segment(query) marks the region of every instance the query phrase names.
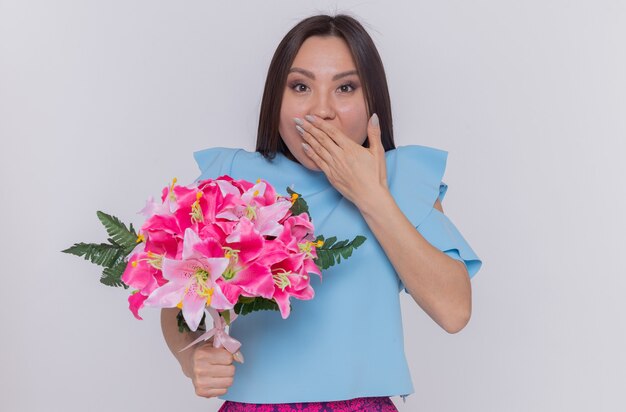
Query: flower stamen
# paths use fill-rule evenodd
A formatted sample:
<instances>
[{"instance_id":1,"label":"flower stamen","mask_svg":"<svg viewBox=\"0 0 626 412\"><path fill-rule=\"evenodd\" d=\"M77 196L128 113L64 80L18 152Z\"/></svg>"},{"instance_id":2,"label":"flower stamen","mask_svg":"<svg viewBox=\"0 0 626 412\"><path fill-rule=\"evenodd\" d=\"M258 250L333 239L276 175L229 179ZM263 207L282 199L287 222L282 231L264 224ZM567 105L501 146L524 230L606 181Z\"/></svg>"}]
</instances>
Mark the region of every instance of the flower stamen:
<instances>
[{"instance_id":1,"label":"flower stamen","mask_svg":"<svg viewBox=\"0 0 626 412\"><path fill-rule=\"evenodd\" d=\"M177 182L177 178L175 177L174 177L170 186L168 196L170 201L174 202L176 201L176 197L173 188L174 190L174 187Z\"/></svg>"},{"instance_id":2,"label":"flower stamen","mask_svg":"<svg viewBox=\"0 0 626 412\"><path fill-rule=\"evenodd\" d=\"M233 278L237 273L239 271L235 268L238 262L238 255L240 250L235 249L225 246L221 247L225 252L224 257L230 260L229 264L225 271L223 272L222 276L225 280L229 280Z\"/></svg>"},{"instance_id":3,"label":"flower stamen","mask_svg":"<svg viewBox=\"0 0 626 412\"><path fill-rule=\"evenodd\" d=\"M200 199L203 195L203 191L200 191L196 193L196 201L192 204L191 208L191 212L190 214L192 223L204 222L204 218L202 210L200 204Z\"/></svg>"},{"instance_id":4,"label":"flower stamen","mask_svg":"<svg viewBox=\"0 0 626 412\"><path fill-rule=\"evenodd\" d=\"M241 250L234 249L223 245L222 249L226 252L225 253L224 257L231 259L232 263L237 263L238 261L238 255L240 251Z\"/></svg>"},{"instance_id":5,"label":"flower stamen","mask_svg":"<svg viewBox=\"0 0 626 412\"><path fill-rule=\"evenodd\" d=\"M315 242L307 241L303 243L299 243L298 245L301 252L305 253L305 257L308 258L313 259L315 258L312 253L312 249L315 247L320 247L324 244L322 240L319 240Z\"/></svg>"},{"instance_id":6,"label":"flower stamen","mask_svg":"<svg viewBox=\"0 0 626 412\"><path fill-rule=\"evenodd\" d=\"M148 250L147 254L148 258L138 259L131 262L133 268L137 267L139 261L145 261L154 268L158 269L162 269L162 264L165 254L161 255L156 254Z\"/></svg>"},{"instance_id":7,"label":"flower stamen","mask_svg":"<svg viewBox=\"0 0 626 412\"><path fill-rule=\"evenodd\" d=\"M210 276L209 272L205 269L201 267L196 267L194 273L195 283L197 286L197 295L206 299L207 299L207 305L210 305L213 293L214 293L214 287L209 287L209 282Z\"/></svg>"},{"instance_id":8,"label":"flower stamen","mask_svg":"<svg viewBox=\"0 0 626 412\"><path fill-rule=\"evenodd\" d=\"M285 271L285 270L281 268L279 272L272 275L273 280L275 285L281 289L284 293L285 288L292 285L291 284L288 275L292 274L291 272Z\"/></svg>"},{"instance_id":9,"label":"flower stamen","mask_svg":"<svg viewBox=\"0 0 626 412\"><path fill-rule=\"evenodd\" d=\"M255 220L257 216L256 213L256 206L247 205L245 210L245 214L247 218L251 220Z\"/></svg>"}]
</instances>

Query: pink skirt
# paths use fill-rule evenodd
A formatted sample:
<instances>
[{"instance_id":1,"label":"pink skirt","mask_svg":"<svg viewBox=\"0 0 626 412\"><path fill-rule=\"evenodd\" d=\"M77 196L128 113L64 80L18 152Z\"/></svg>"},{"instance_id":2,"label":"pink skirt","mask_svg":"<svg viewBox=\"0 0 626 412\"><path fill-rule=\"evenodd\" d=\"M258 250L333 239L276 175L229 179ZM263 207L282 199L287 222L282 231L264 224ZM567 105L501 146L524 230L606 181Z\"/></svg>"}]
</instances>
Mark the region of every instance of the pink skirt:
<instances>
[{"instance_id":1,"label":"pink skirt","mask_svg":"<svg viewBox=\"0 0 626 412\"><path fill-rule=\"evenodd\" d=\"M279 404L256 404L227 401L221 407L218 412L289 412L293 411L310 412L395 412L398 411L389 397L364 397L342 401L318 402Z\"/></svg>"}]
</instances>

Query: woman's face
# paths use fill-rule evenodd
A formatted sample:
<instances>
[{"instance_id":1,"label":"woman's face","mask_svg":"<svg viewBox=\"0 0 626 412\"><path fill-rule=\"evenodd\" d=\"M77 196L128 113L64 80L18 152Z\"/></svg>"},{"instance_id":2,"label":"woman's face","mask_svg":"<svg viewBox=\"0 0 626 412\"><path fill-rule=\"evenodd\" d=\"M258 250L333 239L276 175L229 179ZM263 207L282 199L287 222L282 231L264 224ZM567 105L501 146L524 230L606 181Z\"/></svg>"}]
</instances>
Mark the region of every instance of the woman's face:
<instances>
[{"instance_id":1,"label":"woman's face","mask_svg":"<svg viewBox=\"0 0 626 412\"><path fill-rule=\"evenodd\" d=\"M280 114L279 133L293 156L304 166L313 170L321 170L304 152L301 143L305 141L296 130L294 118L304 119L307 114L314 115L327 121L340 130L350 139L360 145L365 142L367 130L368 114L359 76L353 58L346 42L342 38L331 36L313 36L305 40L298 52L289 71L283 96Z\"/></svg>"}]
</instances>

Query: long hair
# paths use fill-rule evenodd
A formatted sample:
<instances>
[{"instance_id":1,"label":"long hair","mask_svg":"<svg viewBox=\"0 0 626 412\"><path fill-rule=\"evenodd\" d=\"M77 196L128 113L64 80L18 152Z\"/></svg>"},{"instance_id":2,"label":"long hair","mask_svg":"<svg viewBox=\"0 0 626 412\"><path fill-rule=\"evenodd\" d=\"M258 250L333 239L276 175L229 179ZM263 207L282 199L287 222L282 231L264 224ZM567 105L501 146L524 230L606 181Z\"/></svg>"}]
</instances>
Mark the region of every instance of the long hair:
<instances>
[{"instance_id":1,"label":"long hair","mask_svg":"<svg viewBox=\"0 0 626 412\"><path fill-rule=\"evenodd\" d=\"M363 88L367 108L370 114L377 113L379 120L383 148L387 151L395 148L392 123L391 105L384 67L381 59L373 41L367 32L359 22L350 16L340 14L335 16L317 15L302 20L287 33L278 46L271 61L268 71L260 111L256 147L256 151L261 153L265 158L273 159L278 151L285 154L289 151L279 133L280 112L285 85L288 74L295 57L304 41L311 36L335 36L345 40L351 52ZM363 146L370 147L367 138Z\"/></svg>"}]
</instances>

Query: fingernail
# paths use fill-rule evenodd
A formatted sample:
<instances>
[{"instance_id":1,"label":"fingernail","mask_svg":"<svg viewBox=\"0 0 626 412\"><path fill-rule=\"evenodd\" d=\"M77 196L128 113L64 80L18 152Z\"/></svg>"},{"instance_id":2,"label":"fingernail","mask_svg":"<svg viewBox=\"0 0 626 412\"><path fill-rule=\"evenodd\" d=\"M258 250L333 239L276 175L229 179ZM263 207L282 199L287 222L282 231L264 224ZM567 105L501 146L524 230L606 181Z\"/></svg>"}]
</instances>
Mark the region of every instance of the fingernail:
<instances>
[{"instance_id":1,"label":"fingernail","mask_svg":"<svg viewBox=\"0 0 626 412\"><path fill-rule=\"evenodd\" d=\"M374 126L379 126L379 119L376 113L374 113L371 118L371 124Z\"/></svg>"},{"instance_id":2,"label":"fingernail","mask_svg":"<svg viewBox=\"0 0 626 412\"><path fill-rule=\"evenodd\" d=\"M295 118L293 119L296 124L299 125L303 125L303 120L299 118Z\"/></svg>"},{"instance_id":3,"label":"fingernail","mask_svg":"<svg viewBox=\"0 0 626 412\"><path fill-rule=\"evenodd\" d=\"M305 115L305 119L310 122L314 122L315 121L315 117L311 115Z\"/></svg>"},{"instance_id":4,"label":"fingernail","mask_svg":"<svg viewBox=\"0 0 626 412\"><path fill-rule=\"evenodd\" d=\"M244 363L244 359L242 353L238 351L233 356L234 360L238 362L243 364Z\"/></svg>"},{"instance_id":5,"label":"fingernail","mask_svg":"<svg viewBox=\"0 0 626 412\"><path fill-rule=\"evenodd\" d=\"M302 145L303 149L306 151L308 151L310 148L311 147L307 144L303 142Z\"/></svg>"},{"instance_id":6,"label":"fingernail","mask_svg":"<svg viewBox=\"0 0 626 412\"><path fill-rule=\"evenodd\" d=\"M301 134L299 135L303 135L304 134L304 130L301 126L297 125L296 126L296 130Z\"/></svg>"}]
</instances>

